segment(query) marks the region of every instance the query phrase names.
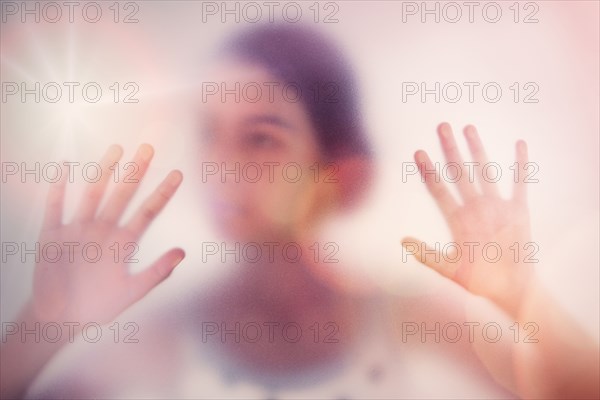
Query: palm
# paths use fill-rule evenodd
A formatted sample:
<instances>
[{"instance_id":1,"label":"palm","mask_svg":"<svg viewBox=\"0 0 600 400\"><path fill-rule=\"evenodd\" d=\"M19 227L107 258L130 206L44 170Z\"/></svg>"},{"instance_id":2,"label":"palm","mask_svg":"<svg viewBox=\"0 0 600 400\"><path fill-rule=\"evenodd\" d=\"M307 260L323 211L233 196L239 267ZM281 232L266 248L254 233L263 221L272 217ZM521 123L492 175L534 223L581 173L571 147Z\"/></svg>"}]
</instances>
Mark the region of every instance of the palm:
<instances>
[{"instance_id":1,"label":"palm","mask_svg":"<svg viewBox=\"0 0 600 400\"><path fill-rule=\"evenodd\" d=\"M152 154L151 146L142 146L135 160L139 168L136 179L132 182L119 183L103 209L97 212L98 206L108 182L109 169L120 157L120 148L112 147L103 160L103 174L101 180L90 185L73 221L68 224L62 224L62 210L65 187L65 178L53 186L49 192L47 210L39 245L42 252L34 274L33 304L38 315L42 320L104 323L109 322L130 305L139 299L166 277L183 257L183 252L178 249L171 250L143 272L135 275L129 273L129 261L135 258L136 243L152 221L174 193L181 180L180 172L172 172L123 227L118 227L118 222L147 168Z\"/></svg>"},{"instance_id":2,"label":"palm","mask_svg":"<svg viewBox=\"0 0 600 400\"><path fill-rule=\"evenodd\" d=\"M455 246L447 246L448 251L437 260L420 252L416 255L427 265L463 286L472 293L484 296L503 304L517 300L522 294L531 275L532 268L526 256L533 245L530 240L529 217L526 204L524 183L520 181L516 183L513 199L505 200L500 197L496 185L483 178L481 166L486 164L487 160L475 128L467 126L465 133L470 149L477 164L474 170L480 184L479 190L466 174L456 183L463 203L458 203L440 180L436 180L433 174L423 172L433 170L432 164L425 152L419 151L414 155L426 184L445 217L450 229ZM464 165L456 147L449 125L443 123L439 129L440 137L447 162ZM521 142L517 146L517 160L521 168L527 161L525 144ZM414 243L413 239L405 239L403 244Z\"/></svg>"}]
</instances>

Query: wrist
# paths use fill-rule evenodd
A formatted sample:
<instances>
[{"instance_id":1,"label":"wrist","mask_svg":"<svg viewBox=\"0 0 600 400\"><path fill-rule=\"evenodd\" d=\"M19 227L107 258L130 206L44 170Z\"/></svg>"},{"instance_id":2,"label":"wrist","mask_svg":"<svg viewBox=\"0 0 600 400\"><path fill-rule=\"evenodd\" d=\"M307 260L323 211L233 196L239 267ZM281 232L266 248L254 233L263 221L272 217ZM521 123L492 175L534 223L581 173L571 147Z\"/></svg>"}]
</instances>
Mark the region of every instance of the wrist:
<instances>
[{"instance_id":1,"label":"wrist","mask_svg":"<svg viewBox=\"0 0 600 400\"><path fill-rule=\"evenodd\" d=\"M40 315L36 310L33 301L29 300L23 307L14 322L3 322L3 342L16 342L22 345L27 345L43 347L49 351L54 352L67 343L72 342L74 337L82 329L79 323L67 321L61 318L50 319Z\"/></svg>"},{"instance_id":2,"label":"wrist","mask_svg":"<svg viewBox=\"0 0 600 400\"><path fill-rule=\"evenodd\" d=\"M527 318L522 314L527 314L527 310L533 300L542 294L539 279L532 269L522 274L521 274L508 285L509 290L504 290L491 296L490 300L503 311L512 319L516 321L522 321Z\"/></svg>"}]
</instances>

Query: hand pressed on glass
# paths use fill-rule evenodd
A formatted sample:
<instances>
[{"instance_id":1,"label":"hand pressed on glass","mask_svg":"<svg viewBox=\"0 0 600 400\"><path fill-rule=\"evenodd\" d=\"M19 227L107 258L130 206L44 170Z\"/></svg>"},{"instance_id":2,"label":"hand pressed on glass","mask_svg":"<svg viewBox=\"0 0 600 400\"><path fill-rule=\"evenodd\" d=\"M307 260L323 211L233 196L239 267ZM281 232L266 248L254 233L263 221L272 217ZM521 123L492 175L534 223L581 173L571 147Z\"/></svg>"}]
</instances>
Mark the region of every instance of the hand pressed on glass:
<instances>
[{"instance_id":1,"label":"hand pressed on glass","mask_svg":"<svg viewBox=\"0 0 600 400\"><path fill-rule=\"evenodd\" d=\"M497 260L491 262L483 257L481 251L473 252L474 257L461 257L459 262L447 262L442 258L423 255L422 246L411 247L417 259L442 275L456 282L474 294L487 297L509 312L516 312L522 301L533 275L532 265L520 259L515 260L510 249L516 244L521 246L531 242L529 215L526 198L526 182L519 178L515 184L512 198L506 200L501 197L496 184L483 176L488 160L475 126L467 126L463 131L475 163L474 172L480 187L463 174L456 182L462 205L456 200L434 170L431 160L425 151L420 150L415 153L415 160L427 187L446 220L454 242L459 244L470 243L481 245L491 243L500 247L502 256ZM437 128L442 148L447 162L457 165L464 165L449 124L443 123ZM526 143L520 140L516 145L516 162L521 168L526 165L528 157ZM421 241L408 237L401 241L405 248Z\"/></svg>"},{"instance_id":2,"label":"hand pressed on glass","mask_svg":"<svg viewBox=\"0 0 600 400\"><path fill-rule=\"evenodd\" d=\"M93 263L77 250L69 257L63 256L55 263L41 258L35 268L32 300L35 313L40 320L57 321L108 323L128 307L143 297L170 274L185 256L182 249L175 248L168 251L142 272L133 275L129 273L127 263L121 258L116 260L111 256L104 256ZM89 183L72 221L64 224L62 220L67 174L63 173L60 181L52 185L49 192L43 226L40 236L40 244L52 242L63 245L71 243L93 243L101 249L103 254L110 254L109 246L138 242L151 223L175 193L183 178L180 171L173 170L144 202L129 221L119 227L120 218L137 190L153 156L154 150L149 144L140 145L133 161L139 167L133 181L122 181L117 184L103 208L99 210L100 202L105 195L110 175L110 167L120 160L123 152L120 146L114 145L109 148L100 163L102 170L101 178L96 183ZM61 254L68 254L69 249L63 248Z\"/></svg>"}]
</instances>

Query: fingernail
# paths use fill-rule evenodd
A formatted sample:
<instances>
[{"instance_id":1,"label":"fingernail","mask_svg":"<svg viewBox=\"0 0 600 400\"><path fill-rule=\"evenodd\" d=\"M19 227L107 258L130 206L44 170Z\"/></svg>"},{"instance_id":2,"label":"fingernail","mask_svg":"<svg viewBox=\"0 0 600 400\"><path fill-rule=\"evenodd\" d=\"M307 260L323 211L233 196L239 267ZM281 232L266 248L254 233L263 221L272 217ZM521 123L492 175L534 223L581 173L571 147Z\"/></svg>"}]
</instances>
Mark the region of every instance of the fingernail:
<instances>
[{"instance_id":1,"label":"fingernail","mask_svg":"<svg viewBox=\"0 0 600 400\"><path fill-rule=\"evenodd\" d=\"M110 158L114 158L119 157L122 155L122 149L120 145L116 144L112 144L109 148L107 153Z\"/></svg>"},{"instance_id":2,"label":"fingernail","mask_svg":"<svg viewBox=\"0 0 600 400\"><path fill-rule=\"evenodd\" d=\"M425 161L424 152L423 150L418 150L415 154L414 156L416 161L419 163L421 163Z\"/></svg>"},{"instance_id":3,"label":"fingernail","mask_svg":"<svg viewBox=\"0 0 600 400\"><path fill-rule=\"evenodd\" d=\"M440 124L439 127L438 131L440 136L445 139L449 137L450 133L450 128L449 124L445 123Z\"/></svg>"},{"instance_id":4,"label":"fingernail","mask_svg":"<svg viewBox=\"0 0 600 400\"><path fill-rule=\"evenodd\" d=\"M173 265L174 266L178 265L185 257L185 256L184 252L183 254L179 254L174 258Z\"/></svg>"},{"instance_id":5,"label":"fingernail","mask_svg":"<svg viewBox=\"0 0 600 400\"><path fill-rule=\"evenodd\" d=\"M152 147L148 144L142 144L139 149L138 152L140 158L144 161L149 161L153 156L154 152Z\"/></svg>"},{"instance_id":6,"label":"fingernail","mask_svg":"<svg viewBox=\"0 0 600 400\"><path fill-rule=\"evenodd\" d=\"M183 179L183 175L182 174L179 170L175 170L170 173L169 181L173 186L177 186L181 183Z\"/></svg>"}]
</instances>

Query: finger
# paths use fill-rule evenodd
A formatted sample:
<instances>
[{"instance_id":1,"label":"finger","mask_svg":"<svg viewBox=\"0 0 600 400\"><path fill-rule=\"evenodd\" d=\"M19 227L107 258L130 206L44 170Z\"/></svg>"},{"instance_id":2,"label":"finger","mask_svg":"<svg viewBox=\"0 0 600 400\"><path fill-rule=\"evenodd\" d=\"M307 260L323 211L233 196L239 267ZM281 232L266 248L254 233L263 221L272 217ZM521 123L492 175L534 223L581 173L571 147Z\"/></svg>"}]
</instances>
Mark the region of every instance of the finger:
<instances>
[{"instance_id":1,"label":"finger","mask_svg":"<svg viewBox=\"0 0 600 400\"><path fill-rule=\"evenodd\" d=\"M185 252L181 249L173 249L163 255L148 268L145 270L137 274L130 277L129 296L130 303L136 302L142 298L155 287L170 275L174 269L185 257Z\"/></svg>"},{"instance_id":2,"label":"finger","mask_svg":"<svg viewBox=\"0 0 600 400\"><path fill-rule=\"evenodd\" d=\"M147 170L150 162L154 154L154 149L149 144L142 144L139 148L132 162L128 165L135 167L134 174L125 173L120 179L120 181L111 195L105 206L101 211L99 215L99 219L111 223L117 223L127 206L129 202L137 190L140 182ZM128 170L127 163L125 169Z\"/></svg>"},{"instance_id":3,"label":"finger","mask_svg":"<svg viewBox=\"0 0 600 400\"><path fill-rule=\"evenodd\" d=\"M140 209L136 212L130 221L126 226L127 230L134 234L135 237L140 237L154 219L160 212L171 198L179 186L183 178L181 171L173 170L169 174L145 202L141 205Z\"/></svg>"},{"instance_id":4,"label":"finger","mask_svg":"<svg viewBox=\"0 0 600 400\"><path fill-rule=\"evenodd\" d=\"M455 141L451 126L447 123L443 123L438 126L438 134L446 160L451 165L453 164L458 170L459 174L457 184L459 192L464 200L467 200L476 196L477 194L475 186L473 183L469 182L469 178L468 174L464 174L464 166L465 166Z\"/></svg>"},{"instance_id":5,"label":"finger","mask_svg":"<svg viewBox=\"0 0 600 400\"><path fill-rule=\"evenodd\" d=\"M457 203L443 183L441 182L438 174L435 170L426 152L420 150L415 153L414 157L422 177L425 182L426 186L436 202L438 206L446 218L452 215L458 207Z\"/></svg>"},{"instance_id":6,"label":"finger","mask_svg":"<svg viewBox=\"0 0 600 400\"><path fill-rule=\"evenodd\" d=\"M407 237L402 239L401 243L407 253L414 256L418 261L444 276L453 280L456 272L456 265L443 261L443 258L440 253L429 247L423 242L411 237Z\"/></svg>"},{"instance_id":7,"label":"finger","mask_svg":"<svg viewBox=\"0 0 600 400\"><path fill-rule=\"evenodd\" d=\"M66 185L69 174L69 167L66 166L67 171L64 171L65 167L64 162L61 167L61 175L58 181L51 184L48 192L44 217L42 225L42 230L50 230L55 229L62 225L63 210Z\"/></svg>"},{"instance_id":8,"label":"finger","mask_svg":"<svg viewBox=\"0 0 600 400\"><path fill-rule=\"evenodd\" d=\"M526 142L520 139L516 144L516 158L518 171L517 180L515 183L513 190L513 200L521 204L526 204L527 200L527 182L525 182L525 173L527 169L526 165L528 162L528 151Z\"/></svg>"},{"instance_id":9,"label":"finger","mask_svg":"<svg viewBox=\"0 0 600 400\"><path fill-rule=\"evenodd\" d=\"M111 145L100 162L101 175L98 181L93 183L88 184L83 199L75 217L75 221L82 222L88 222L94 218L99 204L103 196L111 174L111 167L120 160L123 152L122 148L118 145Z\"/></svg>"},{"instance_id":10,"label":"finger","mask_svg":"<svg viewBox=\"0 0 600 400\"><path fill-rule=\"evenodd\" d=\"M484 148L477 131L473 125L469 125L465 127L464 132L470 151L475 162L479 164L476 169L477 173L477 177L484 195L492 197L499 197L500 195L497 186L486 175L486 170L485 166L489 163Z\"/></svg>"}]
</instances>

